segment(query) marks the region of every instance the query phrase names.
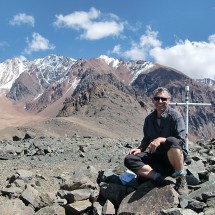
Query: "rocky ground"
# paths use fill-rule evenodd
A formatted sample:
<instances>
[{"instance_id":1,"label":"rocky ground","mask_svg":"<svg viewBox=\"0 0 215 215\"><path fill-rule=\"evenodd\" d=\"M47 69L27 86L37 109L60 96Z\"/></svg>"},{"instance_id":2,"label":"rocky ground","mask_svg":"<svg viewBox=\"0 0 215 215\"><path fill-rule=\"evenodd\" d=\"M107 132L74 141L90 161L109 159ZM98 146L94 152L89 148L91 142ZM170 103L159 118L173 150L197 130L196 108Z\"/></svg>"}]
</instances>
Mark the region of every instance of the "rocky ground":
<instances>
[{"instance_id":1,"label":"rocky ground","mask_svg":"<svg viewBox=\"0 0 215 215\"><path fill-rule=\"evenodd\" d=\"M142 119L135 123L115 122L103 117L94 119L77 116L62 118L32 118L25 117L25 123L21 120L23 115L10 115L8 122L2 114L0 137L0 169L1 173L0 182L0 215L16 214L29 215L38 214L42 215L55 214L59 215L84 214L136 214L140 215L157 214L191 214L210 215L215 214L214 202L215 194L214 186L215 170L214 164L215 144L214 139L206 141L202 140L189 143L190 149L191 163L186 166L188 172L189 196L179 196L174 189L175 178L169 177L171 184L162 188L158 188L150 181L140 185L135 184L123 185L118 177L125 172L123 161L129 148L137 146L142 138Z\"/></svg>"},{"instance_id":2,"label":"rocky ground","mask_svg":"<svg viewBox=\"0 0 215 215\"><path fill-rule=\"evenodd\" d=\"M12 141L1 141L0 148L0 172L1 170L0 186L3 187L8 183L7 178L13 174L19 169L23 169L32 171L34 175L39 174L43 175L47 180L44 181L39 188L41 190L52 191L58 189L53 182L54 177L56 177L64 173L70 173L78 169L85 168L90 165L91 165L100 170L114 168L123 162L123 159L126 154L126 145L137 143L134 139L116 139L104 137L93 137L87 136L83 137L77 136L71 137L41 137L33 139L10 142Z\"/></svg>"},{"instance_id":3,"label":"rocky ground","mask_svg":"<svg viewBox=\"0 0 215 215\"><path fill-rule=\"evenodd\" d=\"M161 189L156 188L156 185L149 181L141 185L135 184L123 185L119 178L125 171L123 163L124 158L129 148L137 146L140 140L133 138L127 138L99 137L87 135L80 136L76 134L72 136L61 136L57 137L39 136L32 131L26 131L25 135L21 137L16 135L11 138L14 140L0 140L0 169L1 173L0 182L0 215L6 215L9 213L26 215L29 214L58 214L64 214L68 215L75 214L122 214L126 213L147 215L151 213L156 214L192 214L211 215L215 213L215 210L213 202L215 197L214 182L215 172L214 163L214 139L210 141L200 141L196 143L190 142L190 155L192 162L186 165L188 173L188 181L190 192L190 196L179 196L173 187L175 179L171 177L168 179L171 183ZM159 200L165 196L166 204ZM139 203L142 207L139 211ZM134 202L130 200L134 197ZM148 200L148 198L155 201Z\"/></svg>"},{"instance_id":4,"label":"rocky ground","mask_svg":"<svg viewBox=\"0 0 215 215\"><path fill-rule=\"evenodd\" d=\"M131 146L131 144L137 144L137 140L124 138L94 137L89 135L81 136L75 135L72 137L50 137L38 136L29 130L24 137L13 136L15 141L5 140L1 140L0 145L0 168L1 174L0 181L0 185L2 193L1 200L5 201L5 188L7 188L11 177L13 178L16 173L23 170L28 171L33 175L30 184L36 187L37 191L42 193L46 192L55 193L61 188L57 179L63 175L71 175L77 171L84 171L87 167L92 166L96 169L97 172L94 177L97 177L100 170L114 169L118 166L123 166L123 160L128 148L125 146ZM9 190L6 195L13 195ZM25 139L26 135L31 137ZM1 206L0 208L0 215L1 213Z\"/></svg>"},{"instance_id":5,"label":"rocky ground","mask_svg":"<svg viewBox=\"0 0 215 215\"><path fill-rule=\"evenodd\" d=\"M142 125L143 121L140 116L139 122L121 122L115 121L111 118L103 117L86 117L78 115L69 117L60 117L54 118L28 114L19 107L15 106L7 100L0 99L0 139L1 143L0 150L0 156L3 149L10 152L12 150L11 155L15 154L16 148L12 147L24 148L24 144L47 145L54 151L46 155L26 156L19 156L15 159L3 158L0 161L1 174L0 185L4 185L6 179L13 169L23 168L46 175L60 174L64 171L72 171L72 169L76 167L81 168L82 166L91 165L99 166L102 168L108 168L112 165L115 165L115 160L111 162L107 160L113 157L114 159L116 151L119 156L117 157L118 162L123 160L126 151L117 148L119 144L126 144L126 142L134 142L142 138ZM81 144L90 146L89 147L88 151L92 152L86 156L88 157L83 157L77 153ZM111 151L105 152L101 151L110 143L116 144L115 152L108 148ZM23 140L27 131L34 134L35 138L31 140ZM19 137L21 140L13 142L13 136ZM58 153L54 153L57 149Z\"/></svg>"}]
</instances>

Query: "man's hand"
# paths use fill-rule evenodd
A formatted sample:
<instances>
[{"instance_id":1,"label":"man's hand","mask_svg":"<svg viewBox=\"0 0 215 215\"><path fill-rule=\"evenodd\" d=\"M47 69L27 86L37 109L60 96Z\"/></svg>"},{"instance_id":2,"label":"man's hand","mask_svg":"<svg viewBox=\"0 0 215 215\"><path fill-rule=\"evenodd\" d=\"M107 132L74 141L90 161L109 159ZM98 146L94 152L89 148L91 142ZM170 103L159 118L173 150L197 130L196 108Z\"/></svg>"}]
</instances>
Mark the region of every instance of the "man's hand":
<instances>
[{"instance_id":1,"label":"man's hand","mask_svg":"<svg viewBox=\"0 0 215 215\"><path fill-rule=\"evenodd\" d=\"M165 139L167 138L159 137L155 139L148 145L148 146L146 150L146 151L150 153L154 153L159 145L162 143L163 143L167 140Z\"/></svg>"},{"instance_id":2,"label":"man's hand","mask_svg":"<svg viewBox=\"0 0 215 215\"><path fill-rule=\"evenodd\" d=\"M135 154L133 155L140 153L141 153L141 149L137 148L133 148L135 149L131 149L127 154L129 155L130 154Z\"/></svg>"}]
</instances>

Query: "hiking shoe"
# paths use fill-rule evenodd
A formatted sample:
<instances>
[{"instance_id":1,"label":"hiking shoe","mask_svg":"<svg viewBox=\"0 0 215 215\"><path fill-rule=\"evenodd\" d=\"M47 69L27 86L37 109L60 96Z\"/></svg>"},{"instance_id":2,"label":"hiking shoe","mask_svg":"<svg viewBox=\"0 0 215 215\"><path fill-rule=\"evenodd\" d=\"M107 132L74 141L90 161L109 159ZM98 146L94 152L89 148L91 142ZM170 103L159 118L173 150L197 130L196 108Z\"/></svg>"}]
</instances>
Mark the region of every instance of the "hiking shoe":
<instances>
[{"instance_id":1,"label":"hiking shoe","mask_svg":"<svg viewBox=\"0 0 215 215\"><path fill-rule=\"evenodd\" d=\"M188 195L189 193L189 192L186 179L186 175L180 175L176 177L176 181L175 188L177 192L181 195Z\"/></svg>"}]
</instances>

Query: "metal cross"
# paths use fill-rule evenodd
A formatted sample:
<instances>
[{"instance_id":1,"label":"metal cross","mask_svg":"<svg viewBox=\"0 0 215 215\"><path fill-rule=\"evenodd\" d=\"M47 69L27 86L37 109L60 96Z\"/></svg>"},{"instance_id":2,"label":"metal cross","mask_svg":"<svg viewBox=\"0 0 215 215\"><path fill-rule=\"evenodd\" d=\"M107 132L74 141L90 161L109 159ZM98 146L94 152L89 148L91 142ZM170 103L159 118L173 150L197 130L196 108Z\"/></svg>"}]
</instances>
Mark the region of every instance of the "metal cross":
<instances>
[{"instance_id":1,"label":"metal cross","mask_svg":"<svg viewBox=\"0 0 215 215\"><path fill-rule=\"evenodd\" d=\"M186 131L185 142L185 146L188 152L189 152L188 141L188 127L189 119L188 115L189 111L188 110L189 106L211 106L211 103L190 103L189 100L189 86L186 86L185 89L186 94L185 103L170 103L170 105L183 106L185 106L186 111L185 120L185 127Z\"/></svg>"}]
</instances>

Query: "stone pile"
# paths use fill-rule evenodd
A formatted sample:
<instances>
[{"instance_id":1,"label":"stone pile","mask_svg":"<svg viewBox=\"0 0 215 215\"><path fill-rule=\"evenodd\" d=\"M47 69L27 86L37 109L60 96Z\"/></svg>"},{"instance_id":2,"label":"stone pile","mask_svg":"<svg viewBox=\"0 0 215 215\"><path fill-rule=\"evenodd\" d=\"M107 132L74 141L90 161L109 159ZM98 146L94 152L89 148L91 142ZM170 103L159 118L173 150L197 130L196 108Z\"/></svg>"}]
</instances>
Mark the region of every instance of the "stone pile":
<instances>
[{"instance_id":1,"label":"stone pile","mask_svg":"<svg viewBox=\"0 0 215 215\"><path fill-rule=\"evenodd\" d=\"M14 138L12 142L1 141L0 150L0 164L4 167L11 162L18 163L12 172L8 170L5 183L0 189L0 214L5 215L12 214L16 215L20 214L25 215L61 215L84 214L88 215L111 214L123 215L128 214L148 215L150 214L173 215L177 214L182 215L192 214L209 215L215 215L215 161L214 157L215 149L215 139L208 141L199 141L189 144L190 150L190 159L186 166L187 174L187 180L189 187L189 195L180 195L174 190L175 178L170 176L166 178L167 185L163 187L157 187L151 180L139 183L139 180L134 179L131 183L123 184L119 177L126 171L123 165L123 161L125 154L128 149L136 146L139 141L131 140L119 140L107 138L78 137L70 138L49 138L41 137L37 139L34 135L30 133L24 138ZM46 173L52 161L55 165L59 165L58 172L56 172L54 177L47 178ZM76 168L69 172L63 170L66 161L70 163L76 162ZM47 190L43 186L44 182L48 182L53 186L53 190ZM46 165L42 172L34 171L41 163ZM19 163L21 159L26 165L26 169L19 168ZM34 165L30 171L28 165Z\"/></svg>"}]
</instances>

